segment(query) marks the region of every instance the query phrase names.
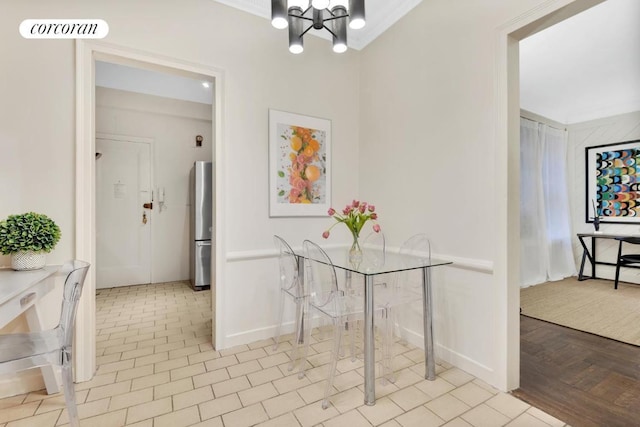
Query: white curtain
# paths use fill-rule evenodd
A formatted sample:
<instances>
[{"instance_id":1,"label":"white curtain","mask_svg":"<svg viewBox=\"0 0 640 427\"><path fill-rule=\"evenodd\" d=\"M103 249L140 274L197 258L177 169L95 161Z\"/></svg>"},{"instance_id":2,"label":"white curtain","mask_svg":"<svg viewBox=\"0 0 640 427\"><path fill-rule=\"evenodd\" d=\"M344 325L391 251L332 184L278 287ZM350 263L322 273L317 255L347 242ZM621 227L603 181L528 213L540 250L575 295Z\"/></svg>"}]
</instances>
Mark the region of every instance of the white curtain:
<instances>
[{"instance_id":1,"label":"white curtain","mask_svg":"<svg viewBox=\"0 0 640 427\"><path fill-rule=\"evenodd\" d=\"M520 163L521 181L520 202L521 260L521 286L525 287L552 280L559 280L576 274L571 241L570 209L568 200L567 171L567 141L566 132L528 119L521 118L521 154Z\"/></svg>"}]
</instances>

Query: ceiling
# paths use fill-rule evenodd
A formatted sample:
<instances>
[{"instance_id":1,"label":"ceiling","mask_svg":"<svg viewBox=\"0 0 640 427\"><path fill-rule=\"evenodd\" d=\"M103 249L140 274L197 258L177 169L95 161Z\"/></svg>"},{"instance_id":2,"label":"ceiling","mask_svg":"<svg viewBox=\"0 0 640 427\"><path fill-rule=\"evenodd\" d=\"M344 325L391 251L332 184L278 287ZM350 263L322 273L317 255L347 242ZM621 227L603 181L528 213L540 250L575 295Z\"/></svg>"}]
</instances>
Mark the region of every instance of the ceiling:
<instances>
[{"instance_id":1,"label":"ceiling","mask_svg":"<svg viewBox=\"0 0 640 427\"><path fill-rule=\"evenodd\" d=\"M358 30L352 30L348 28L348 46L353 49L360 50L380 35L422 1L423 0L365 0L366 26ZM271 20L271 0L214 0L221 3ZM331 35L326 30L318 31L313 30L308 33L331 41Z\"/></svg>"},{"instance_id":2,"label":"ceiling","mask_svg":"<svg viewBox=\"0 0 640 427\"><path fill-rule=\"evenodd\" d=\"M521 108L564 124L576 123L640 110L640 0L608 0L521 41L520 46L520 74Z\"/></svg>"},{"instance_id":3,"label":"ceiling","mask_svg":"<svg viewBox=\"0 0 640 427\"><path fill-rule=\"evenodd\" d=\"M100 61L96 61L95 80L96 86L128 91L207 104L213 104L213 84L211 80L192 78L130 66Z\"/></svg>"}]
</instances>

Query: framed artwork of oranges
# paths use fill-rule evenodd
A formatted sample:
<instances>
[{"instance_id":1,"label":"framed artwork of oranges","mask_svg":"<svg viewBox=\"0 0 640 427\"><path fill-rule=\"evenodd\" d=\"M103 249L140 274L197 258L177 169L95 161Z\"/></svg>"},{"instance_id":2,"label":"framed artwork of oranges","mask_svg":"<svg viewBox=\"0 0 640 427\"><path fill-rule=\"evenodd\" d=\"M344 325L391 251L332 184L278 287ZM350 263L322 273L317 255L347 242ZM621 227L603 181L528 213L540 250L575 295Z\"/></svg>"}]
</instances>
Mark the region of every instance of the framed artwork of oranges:
<instances>
[{"instance_id":1,"label":"framed artwork of oranges","mask_svg":"<svg viewBox=\"0 0 640 427\"><path fill-rule=\"evenodd\" d=\"M269 181L270 217L297 216L326 216L331 203L331 170L330 166L331 132L331 124L330 120L269 109Z\"/></svg>"}]
</instances>

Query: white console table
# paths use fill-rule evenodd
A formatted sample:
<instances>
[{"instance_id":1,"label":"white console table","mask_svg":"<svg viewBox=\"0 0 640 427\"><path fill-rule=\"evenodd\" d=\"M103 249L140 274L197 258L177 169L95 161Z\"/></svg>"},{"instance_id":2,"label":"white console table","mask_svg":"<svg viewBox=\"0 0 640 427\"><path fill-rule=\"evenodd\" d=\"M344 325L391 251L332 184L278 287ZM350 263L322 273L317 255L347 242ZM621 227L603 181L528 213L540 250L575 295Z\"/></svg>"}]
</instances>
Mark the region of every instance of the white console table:
<instances>
[{"instance_id":1,"label":"white console table","mask_svg":"<svg viewBox=\"0 0 640 427\"><path fill-rule=\"evenodd\" d=\"M8 269L0 269L0 329L24 312L30 331L42 331L44 326L38 311L38 300L55 288L55 275L61 266L47 266L39 270L21 271L16 271ZM48 394L57 393L60 388L52 366L44 366L41 370Z\"/></svg>"}]
</instances>

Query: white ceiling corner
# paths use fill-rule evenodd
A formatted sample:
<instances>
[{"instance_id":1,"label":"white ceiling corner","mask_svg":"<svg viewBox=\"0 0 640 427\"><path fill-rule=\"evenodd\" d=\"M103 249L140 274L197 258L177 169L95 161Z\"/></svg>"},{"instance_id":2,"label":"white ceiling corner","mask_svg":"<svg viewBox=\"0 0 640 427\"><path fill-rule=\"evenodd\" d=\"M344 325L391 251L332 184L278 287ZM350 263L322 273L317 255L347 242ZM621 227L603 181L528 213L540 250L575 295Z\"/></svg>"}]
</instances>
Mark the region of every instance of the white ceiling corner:
<instances>
[{"instance_id":1,"label":"white ceiling corner","mask_svg":"<svg viewBox=\"0 0 640 427\"><path fill-rule=\"evenodd\" d=\"M423 0L399 0L395 1L381 0L368 0L366 4L367 24L362 30L352 31L349 35L349 46L357 50L361 50L383 33L421 2Z\"/></svg>"},{"instance_id":2,"label":"white ceiling corner","mask_svg":"<svg viewBox=\"0 0 640 427\"><path fill-rule=\"evenodd\" d=\"M265 18L269 19L271 15L270 6L269 0L213 0L215 1L234 8Z\"/></svg>"},{"instance_id":3,"label":"white ceiling corner","mask_svg":"<svg viewBox=\"0 0 640 427\"><path fill-rule=\"evenodd\" d=\"M583 12L520 41L520 66L521 108L564 124L576 123L633 112L640 110L640 0L607 0Z\"/></svg>"},{"instance_id":4,"label":"white ceiling corner","mask_svg":"<svg viewBox=\"0 0 640 427\"><path fill-rule=\"evenodd\" d=\"M348 29L348 43L349 47L357 50L361 50L383 33L406 14L419 4L423 0L397 0L393 1L383 0L366 0L365 4L367 24L363 29L357 30ZM271 13L270 0L213 0L223 4L270 20ZM309 34L328 40L330 40L330 34L326 31L310 31Z\"/></svg>"}]
</instances>

